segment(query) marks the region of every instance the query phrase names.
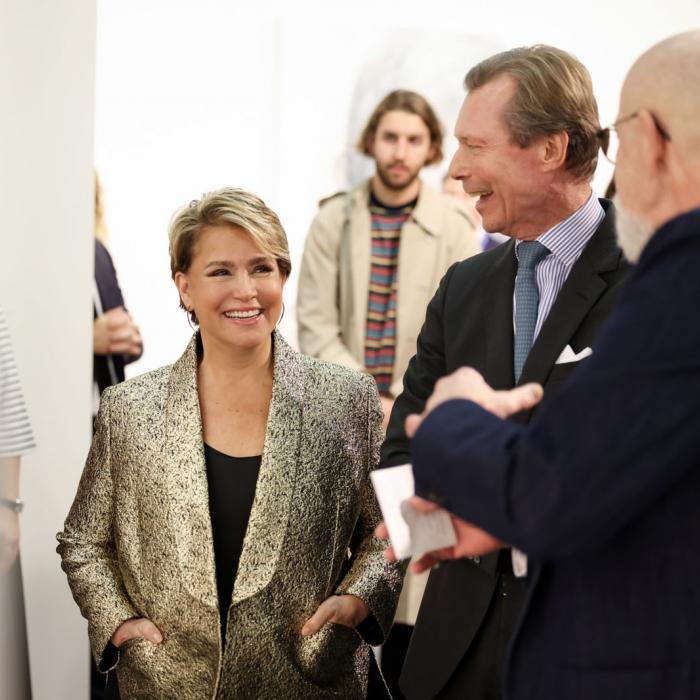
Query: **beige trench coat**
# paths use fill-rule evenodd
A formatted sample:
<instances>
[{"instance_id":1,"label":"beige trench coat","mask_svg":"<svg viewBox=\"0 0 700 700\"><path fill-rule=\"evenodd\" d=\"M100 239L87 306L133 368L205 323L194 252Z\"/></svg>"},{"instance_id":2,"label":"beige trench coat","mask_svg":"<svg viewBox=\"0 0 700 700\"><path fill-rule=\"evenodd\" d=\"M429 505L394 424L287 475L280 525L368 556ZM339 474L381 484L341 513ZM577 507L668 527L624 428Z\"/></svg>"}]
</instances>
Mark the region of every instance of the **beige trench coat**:
<instances>
[{"instance_id":1,"label":"beige trench coat","mask_svg":"<svg viewBox=\"0 0 700 700\"><path fill-rule=\"evenodd\" d=\"M371 250L371 218L368 204L370 195L369 180L347 193L341 193L324 202L312 223L305 244L298 283L297 314L300 350L308 355L363 371ZM416 340L424 320L427 307L448 267L453 263L481 252L476 227L457 201L422 184L417 206L402 229L398 265L398 295L395 363L390 394L394 397L401 393L403 375L416 349Z\"/></svg>"},{"instance_id":2,"label":"beige trench coat","mask_svg":"<svg viewBox=\"0 0 700 700\"><path fill-rule=\"evenodd\" d=\"M383 558L384 543L372 535L380 518L367 475L377 462L381 438L381 412L373 380L356 372L298 355L275 332L273 389L260 472L228 615L226 647L222 652L211 526L196 375L197 352L194 338L178 362L111 388L103 396L95 438L58 549L75 599L88 622L91 644L98 663L114 630L127 618L147 617L163 632L164 642L159 647L143 640L128 641L120 651L117 671L123 699L286 698L364 698L370 649L356 631L332 623L308 640L300 635L301 626L323 600L334 593L353 593L367 603L377 623L373 644L381 642L389 628L401 585L401 569Z\"/></svg>"},{"instance_id":3,"label":"beige trench coat","mask_svg":"<svg viewBox=\"0 0 700 700\"><path fill-rule=\"evenodd\" d=\"M309 355L363 371L370 268L371 218L369 210L370 182L366 181L350 192L337 195L324 202L312 223L306 240L298 284L297 313L300 350ZM477 228L459 202L423 184L416 207L402 229L398 266L398 294L395 362L390 393L395 399L403 390L403 376L416 350L416 341L425 318L425 312L443 276L451 264L481 252ZM407 574L396 616L396 622L414 625L428 576L427 572L419 575Z\"/></svg>"}]
</instances>

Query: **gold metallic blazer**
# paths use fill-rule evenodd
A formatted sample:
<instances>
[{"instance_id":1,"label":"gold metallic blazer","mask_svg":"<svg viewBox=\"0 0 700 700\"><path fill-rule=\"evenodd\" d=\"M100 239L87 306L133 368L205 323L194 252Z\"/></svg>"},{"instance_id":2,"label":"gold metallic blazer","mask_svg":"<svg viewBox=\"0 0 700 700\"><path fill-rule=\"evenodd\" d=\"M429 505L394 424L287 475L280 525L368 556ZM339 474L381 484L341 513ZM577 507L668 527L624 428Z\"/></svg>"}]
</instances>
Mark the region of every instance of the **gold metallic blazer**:
<instances>
[{"instance_id":1,"label":"gold metallic blazer","mask_svg":"<svg viewBox=\"0 0 700 700\"><path fill-rule=\"evenodd\" d=\"M370 649L367 642L380 643L389 630L401 586L402 568L383 559L384 543L372 535L380 517L367 474L377 464L382 437L380 403L371 377L296 353L275 332L273 388L260 472L229 611L226 645L222 647L201 420L196 380L197 346L195 337L177 362L108 389L103 396L92 447L58 547L73 595L88 623L92 649L99 663L113 631L127 618L144 617L152 620L165 636L161 646L137 638L121 647L117 670L122 699L297 698L365 698ZM366 641L354 630L330 623L311 639L300 636L301 625L327 596L349 592L366 601L377 625Z\"/></svg>"}]
</instances>

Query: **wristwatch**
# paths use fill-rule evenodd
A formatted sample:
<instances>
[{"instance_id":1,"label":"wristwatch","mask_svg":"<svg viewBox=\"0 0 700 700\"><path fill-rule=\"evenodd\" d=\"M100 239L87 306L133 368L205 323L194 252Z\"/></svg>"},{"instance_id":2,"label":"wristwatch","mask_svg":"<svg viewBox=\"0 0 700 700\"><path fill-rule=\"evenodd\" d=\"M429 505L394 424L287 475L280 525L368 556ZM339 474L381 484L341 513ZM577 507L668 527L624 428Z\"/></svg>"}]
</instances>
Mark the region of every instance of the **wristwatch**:
<instances>
[{"instance_id":1,"label":"wristwatch","mask_svg":"<svg viewBox=\"0 0 700 700\"><path fill-rule=\"evenodd\" d=\"M3 497L0 497L0 505L13 511L18 514L21 513L24 507L24 502L20 499L11 499Z\"/></svg>"}]
</instances>

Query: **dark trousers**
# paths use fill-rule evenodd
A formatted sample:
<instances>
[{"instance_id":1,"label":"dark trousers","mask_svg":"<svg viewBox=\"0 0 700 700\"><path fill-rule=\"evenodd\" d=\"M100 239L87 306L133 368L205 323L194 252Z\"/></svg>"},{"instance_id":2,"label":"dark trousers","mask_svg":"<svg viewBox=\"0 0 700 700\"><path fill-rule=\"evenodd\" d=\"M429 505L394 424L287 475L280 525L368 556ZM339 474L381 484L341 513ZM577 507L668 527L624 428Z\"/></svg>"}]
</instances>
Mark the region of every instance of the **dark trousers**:
<instances>
[{"instance_id":1,"label":"dark trousers","mask_svg":"<svg viewBox=\"0 0 700 700\"><path fill-rule=\"evenodd\" d=\"M404 663L414 627L410 625L395 623L392 628L386 642L382 647L381 660L381 668L384 678L391 693L393 700L404 700L404 696L399 689L399 679Z\"/></svg>"},{"instance_id":2,"label":"dark trousers","mask_svg":"<svg viewBox=\"0 0 700 700\"><path fill-rule=\"evenodd\" d=\"M106 675L98 671L92 655L90 655L90 700L120 700L119 690L118 688L116 672L112 671Z\"/></svg>"},{"instance_id":3,"label":"dark trousers","mask_svg":"<svg viewBox=\"0 0 700 700\"><path fill-rule=\"evenodd\" d=\"M504 666L508 647L525 602L526 592L524 582L514 577L510 563L510 550L504 550L499 560L499 569L497 586L484 619L465 656L438 696L442 700L463 700L467 698L482 700L501 700Z\"/></svg>"},{"instance_id":4,"label":"dark trousers","mask_svg":"<svg viewBox=\"0 0 700 700\"><path fill-rule=\"evenodd\" d=\"M393 700L390 694L385 681L378 665L373 651L371 651L367 693L367 700Z\"/></svg>"},{"instance_id":5,"label":"dark trousers","mask_svg":"<svg viewBox=\"0 0 700 700\"><path fill-rule=\"evenodd\" d=\"M120 700L116 672L112 671L107 675L99 672L92 655L90 652L90 700ZM93 416L91 426L93 437L95 433L95 428L96 416Z\"/></svg>"}]
</instances>

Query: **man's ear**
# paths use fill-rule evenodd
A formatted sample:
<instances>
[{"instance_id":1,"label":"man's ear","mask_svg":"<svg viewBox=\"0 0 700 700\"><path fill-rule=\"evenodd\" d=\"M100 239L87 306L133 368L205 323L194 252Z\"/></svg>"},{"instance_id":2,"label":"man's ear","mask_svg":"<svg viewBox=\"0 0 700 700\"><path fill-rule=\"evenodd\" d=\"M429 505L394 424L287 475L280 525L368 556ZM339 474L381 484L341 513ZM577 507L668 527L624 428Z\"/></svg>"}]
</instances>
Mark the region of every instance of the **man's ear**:
<instances>
[{"instance_id":1,"label":"man's ear","mask_svg":"<svg viewBox=\"0 0 700 700\"><path fill-rule=\"evenodd\" d=\"M667 141L660 132L654 119L650 112L645 109L640 109L637 116L639 134L638 143L638 151L646 167L650 168L649 172L666 167Z\"/></svg>"},{"instance_id":2,"label":"man's ear","mask_svg":"<svg viewBox=\"0 0 700 700\"><path fill-rule=\"evenodd\" d=\"M556 170L563 167L566 163L569 141L569 137L566 132L562 131L544 136L541 145L541 154L543 168L546 172Z\"/></svg>"},{"instance_id":3,"label":"man's ear","mask_svg":"<svg viewBox=\"0 0 700 700\"><path fill-rule=\"evenodd\" d=\"M179 271L175 273L174 281L179 293L182 303L186 308L191 309L193 305L189 292L189 281L186 273Z\"/></svg>"},{"instance_id":4,"label":"man's ear","mask_svg":"<svg viewBox=\"0 0 700 700\"><path fill-rule=\"evenodd\" d=\"M376 137L376 132L367 136L364 143L364 148L367 154L370 158L374 158L374 144Z\"/></svg>"}]
</instances>

